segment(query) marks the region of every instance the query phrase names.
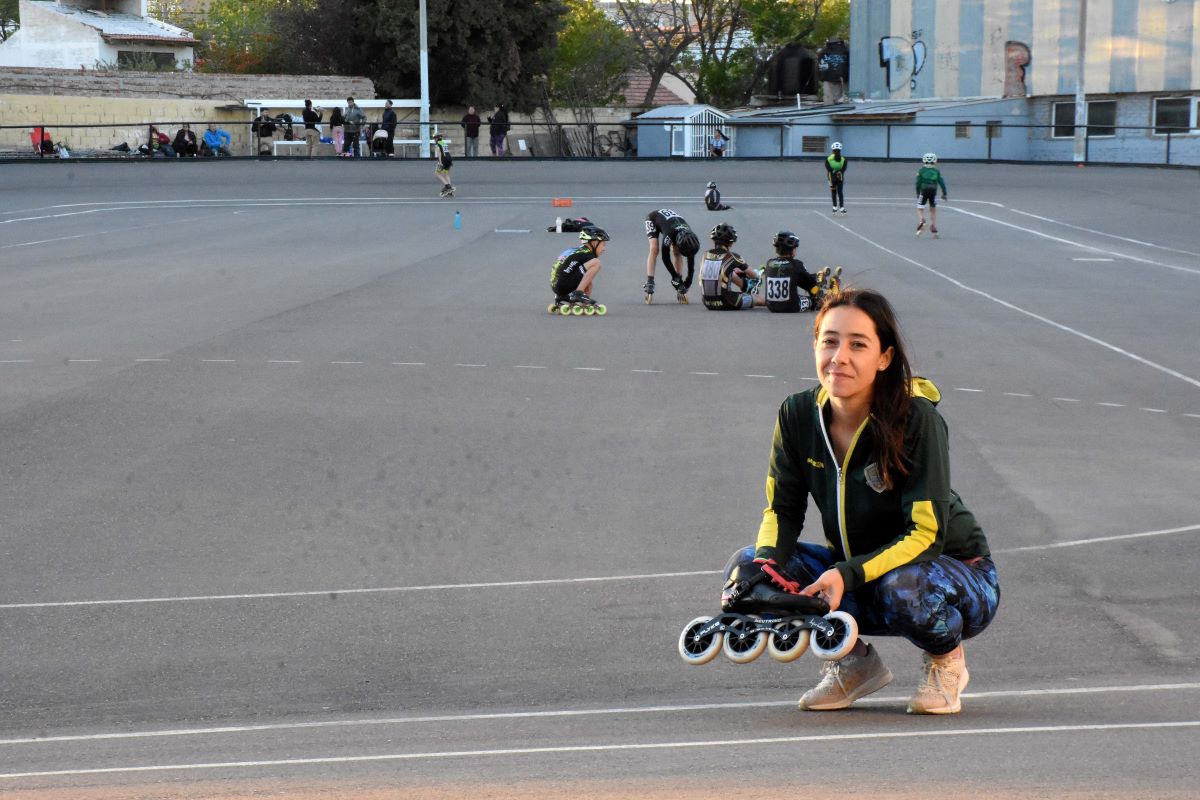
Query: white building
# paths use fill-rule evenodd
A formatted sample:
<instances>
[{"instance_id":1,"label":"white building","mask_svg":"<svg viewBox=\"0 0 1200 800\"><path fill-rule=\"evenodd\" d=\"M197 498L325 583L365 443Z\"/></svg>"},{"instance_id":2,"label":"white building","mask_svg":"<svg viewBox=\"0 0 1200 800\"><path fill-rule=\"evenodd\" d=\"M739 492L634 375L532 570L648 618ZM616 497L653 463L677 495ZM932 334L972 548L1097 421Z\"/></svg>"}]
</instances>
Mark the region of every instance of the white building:
<instances>
[{"instance_id":1,"label":"white building","mask_svg":"<svg viewBox=\"0 0 1200 800\"><path fill-rule=\"evenodd\" d=\"M147 16L147 0L20 0L20 29L0 46L0 66L57 68L66 69L95 69L97 65L132 64L150 58L159 66L190 65L194 60L193 47L197 42L189 32Z\"/></svg>"}]
</instances>

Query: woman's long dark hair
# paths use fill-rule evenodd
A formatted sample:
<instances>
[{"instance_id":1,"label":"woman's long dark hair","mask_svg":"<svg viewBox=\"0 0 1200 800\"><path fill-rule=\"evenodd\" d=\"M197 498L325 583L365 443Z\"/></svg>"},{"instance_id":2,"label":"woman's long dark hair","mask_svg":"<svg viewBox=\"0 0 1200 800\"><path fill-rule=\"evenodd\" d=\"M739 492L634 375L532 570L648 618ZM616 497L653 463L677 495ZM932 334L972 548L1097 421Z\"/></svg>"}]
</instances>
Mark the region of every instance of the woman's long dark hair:
<instances>
[{"instance_id":1,"label":"woman's long dark hair","mask_svg":"<svg viewBox=\"0 0 1200 800\"><path fill-rule=\"evenodd\" d=\"M830 309L842 306L850 306L860 310L873 320L883 353L890 347L895 349L889 367L876 375L872 393L869 428L879 450L879 464L884 485L891 488L893 475L907 475L909 471L904 454L904 439L911 397L912 373L894 309L883 295L871 290L848 288L828 297L816 316L814 327L814 338L820 328L821 322Z\"/></svg>"}]
</instances>

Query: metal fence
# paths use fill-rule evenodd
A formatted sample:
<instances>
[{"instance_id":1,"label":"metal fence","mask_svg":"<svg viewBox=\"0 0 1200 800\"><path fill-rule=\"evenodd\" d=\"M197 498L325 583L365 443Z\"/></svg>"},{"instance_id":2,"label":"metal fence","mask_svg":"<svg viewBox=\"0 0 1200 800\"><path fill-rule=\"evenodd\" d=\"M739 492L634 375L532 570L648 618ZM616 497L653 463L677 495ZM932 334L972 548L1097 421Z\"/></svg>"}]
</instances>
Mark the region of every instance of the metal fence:
<instances>
[{"instance_id":1,"label":"metal fence","mask_svg":"<svg viewBox=\"0 0 1200 800\"><path fill-rule=\"evenodd\" d=\"M740 158L824 158L832 141L842 141L846 155L855 159L912 160L931 150L942 160L997 162L1074 162L1074 127L978 120L943 123L843 121L802 122L729 119L722 125L730 141L728 151ZM681 158L678 132L709 125L662 118L643 121L586 124L514 122L497 142L483 124L477 142L477 157L574 158ZM190 122L56 125L51 128L37 124L0 126L0 160L75 158L179 158L172 148L152 148L149 143L151 124L174 142L178 129L187 124L200 140L210 120ZM1098 164L1200 166L1200 129L1116 125L1087 128L1082 162ZM422 133L444 132L456 161L467 153L459 121L431 121L423 132L421 124L402 120L390 137L374 138L382 126L376 121L361 130L356 147L324 123L313 157L421 157ZM276 133L262 137L250 121L220 121L217 126L229 134L228 153L235 158L309 157L302 121L275 121ZM712 157L706 150L689 158Z\"/></svg>"}]
</instances>

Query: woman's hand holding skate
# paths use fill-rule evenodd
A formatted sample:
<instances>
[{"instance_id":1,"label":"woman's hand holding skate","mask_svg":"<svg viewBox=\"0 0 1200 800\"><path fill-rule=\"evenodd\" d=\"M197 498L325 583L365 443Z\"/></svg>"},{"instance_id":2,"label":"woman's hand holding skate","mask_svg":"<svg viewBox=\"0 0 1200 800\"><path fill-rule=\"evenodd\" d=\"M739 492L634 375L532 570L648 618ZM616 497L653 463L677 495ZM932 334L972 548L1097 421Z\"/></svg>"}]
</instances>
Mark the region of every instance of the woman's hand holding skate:
<instances>
[{"instance_id":1,"label":"woman's hand holding skate","mask_svg":"<svg viewBox=\"0 0 1200 800\"><path fill-rule=\"evenodd\" d=\"M845 590L844 580L840 572L835 567L827 570L815 581L801 590L799 594L807 596L821 596L828 604L831 611L838 609Z\"/></svg>"}]
</instances>

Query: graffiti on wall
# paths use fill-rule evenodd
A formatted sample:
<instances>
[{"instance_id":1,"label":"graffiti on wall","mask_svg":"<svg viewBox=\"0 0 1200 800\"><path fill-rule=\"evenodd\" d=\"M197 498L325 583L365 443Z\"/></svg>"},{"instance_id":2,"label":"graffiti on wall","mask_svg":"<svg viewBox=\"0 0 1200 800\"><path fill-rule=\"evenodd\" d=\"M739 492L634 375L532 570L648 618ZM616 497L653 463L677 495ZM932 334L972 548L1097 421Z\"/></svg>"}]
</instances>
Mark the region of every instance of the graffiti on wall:
<instances>
[{"instance_id":1,"label":"graffiti on wall","mask_svg":"<svg viewBox=\"0 0 1200 800\"><path fill-rule=\"evenodd\" d=\"M1031 59L1029 46L1023 42L1009 41L1005 45L1005 64L1006 68L1003 97L1023 97L1027 95L1026 80L1026 71Z\"/></svg>"},{"instance_id":2,"label":"graffiti on wall","mask_svg":"<svg viewBox=\"0 0 1200 800\"><path fill-rule=\"evenodd\" d=\"M901 36L890 36L882 37L879 42L880 66L885 70L886 82L889 92L897 91L907 82L909 88L914 91L917 87L917 78L926 62L927 48L923 40L923 30L911 31L911 39Z\"/></svg>"}]
</instances>

